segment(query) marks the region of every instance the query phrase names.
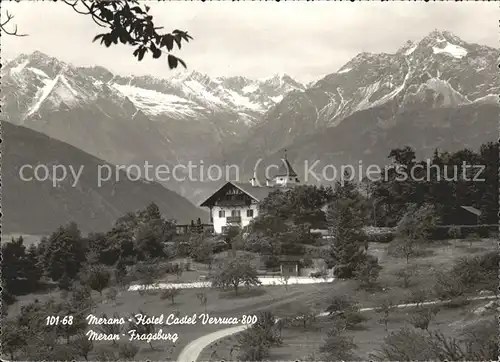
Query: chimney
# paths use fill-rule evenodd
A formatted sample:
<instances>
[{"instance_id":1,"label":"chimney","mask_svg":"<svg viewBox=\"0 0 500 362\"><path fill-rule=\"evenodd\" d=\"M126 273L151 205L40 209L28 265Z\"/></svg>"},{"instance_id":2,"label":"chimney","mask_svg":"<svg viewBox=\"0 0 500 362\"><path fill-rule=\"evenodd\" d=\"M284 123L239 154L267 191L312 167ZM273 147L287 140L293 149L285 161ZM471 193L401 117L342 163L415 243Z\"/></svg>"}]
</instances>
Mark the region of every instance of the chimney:
<instances>
[{"instance_id":1,"label":"chimney","mask_svg":"<svg viewBox=\"0 0 500 362\"><path fill-rule=\"evenodd\" d=\"M256 174L256 170L254 170L253 175L253 177L249 180L251 184L252 187L258 186L258 184Z\"/></svg>"}]
</instances>

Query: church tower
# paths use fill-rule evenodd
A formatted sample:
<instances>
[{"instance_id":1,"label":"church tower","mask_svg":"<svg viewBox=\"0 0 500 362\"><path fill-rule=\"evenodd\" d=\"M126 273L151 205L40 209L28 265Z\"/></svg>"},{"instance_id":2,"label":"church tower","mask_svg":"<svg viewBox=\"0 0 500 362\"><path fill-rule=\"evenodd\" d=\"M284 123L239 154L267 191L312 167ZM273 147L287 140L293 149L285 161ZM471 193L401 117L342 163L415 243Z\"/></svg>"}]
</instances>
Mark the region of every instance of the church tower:
<instances>
[{"instance_id":1,"label":"church tower","mask_svg":"<svg viewBox=\"0 0 500 362\"><path fill-rule=\"evenodd\" d=\"M281 164L276 174L273 179L274 185L280 187L291 187L295 186L300 183L300 181L297 174L294 170L287 158L286 150L285 148L285 153L284 158L281 159Z\"/></svg>"}]
</instances>

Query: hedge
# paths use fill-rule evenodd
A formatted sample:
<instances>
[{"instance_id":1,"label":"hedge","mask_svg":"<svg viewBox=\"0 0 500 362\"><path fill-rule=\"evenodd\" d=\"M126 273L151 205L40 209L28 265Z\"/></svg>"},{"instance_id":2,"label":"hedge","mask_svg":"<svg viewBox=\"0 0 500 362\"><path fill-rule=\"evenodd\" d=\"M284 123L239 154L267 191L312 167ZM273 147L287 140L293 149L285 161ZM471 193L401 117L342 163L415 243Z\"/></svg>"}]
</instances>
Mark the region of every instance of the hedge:
<instances>
[{"instance_id":1,"label":"hedge","mask_svg":"<svg viewBox=\"0 0 500 362\"><path fill-rule=\"evenodd\" d=\"M499 232L498 226L494 225L466 225L460 226L451 225L447 226L437 226L430 229L429 236L429 240L442 240L451 238L462 239L466 239L470 235L475 234L479 237L483 238L494 237L498 238Z\"/></svg>"}]
</instances>

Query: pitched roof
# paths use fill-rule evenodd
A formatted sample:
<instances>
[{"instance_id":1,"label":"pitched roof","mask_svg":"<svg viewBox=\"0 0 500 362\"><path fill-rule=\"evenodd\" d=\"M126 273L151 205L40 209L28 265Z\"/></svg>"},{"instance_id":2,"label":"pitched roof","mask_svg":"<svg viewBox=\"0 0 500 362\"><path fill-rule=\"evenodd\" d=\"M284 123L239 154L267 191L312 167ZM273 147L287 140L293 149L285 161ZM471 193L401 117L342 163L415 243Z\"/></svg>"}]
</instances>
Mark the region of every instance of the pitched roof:
<instances>
[{"instance_id":1,"label":"pitched roof","mask_svg":"<svg viewBox=\"0 0 500 362\"><path fill-rule=\"evenodd\" d=\"M282 159L281 160L281 164L275 177L280 176L296 177L298 175L297 174L293 169L293 168L289 162L286 158Z\"/></svg>"},{"instance_id":2,"label":"pitched roof","mask_svg":"<svg viewBox=\"0 0 500 362\"><path fill-rule=\"evenodd\" d=\"M257 200L257 201L261 201L265 199L270 193L279 189L278 187L260 186L252 186L252 184L248 182L232 182L232 184L239 188L250 196Z\"/></svg>"},{"instance_id":3,"label":"pitched roof","mask_svg":"<svg viewBox=\"0 0 500 362\"><path fill-rule=\"evenodd\" d=\"M201 207L208 207L217 197L221 192L224 189L229 185L233 185L254 199L259 202L263 200L272 192L280 188L275 187L263 186L252 186L252 184L248 182L242 182L228 181L213 193L213 194L200 204Z\"/></svg>"},{"instance_id":4,"label":"pitched roof","mask_svg":"<svg viewBox=\"0 0 500 362\"><path fill-rule=\"evenodd\" d=\"M481 214L481 211L473 207L469 206L460 206L464 209L469 212L478 216L482 215Z\"/></svg>"}]
</instances>

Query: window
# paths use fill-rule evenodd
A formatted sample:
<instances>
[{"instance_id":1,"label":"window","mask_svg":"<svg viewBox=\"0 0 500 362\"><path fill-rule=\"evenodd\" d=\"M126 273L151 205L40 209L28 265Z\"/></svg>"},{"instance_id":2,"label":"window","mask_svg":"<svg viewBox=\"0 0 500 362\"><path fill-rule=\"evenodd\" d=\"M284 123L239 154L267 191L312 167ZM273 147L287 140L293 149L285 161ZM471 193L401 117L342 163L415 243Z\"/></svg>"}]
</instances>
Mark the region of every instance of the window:
<instances>
[{"instance_id":1,"label":"window","mask_svg":"<svg viewBox=\"0 0 500 362\"><path fill-rule=\"evenodd\" d=\"M253 218L254 214L254 210L252 209L247 209L247 217Z\"/></svg>"},{"instance_id":2,"label":"window","mask_svg":"<svg viewBox=\"0 0 500 362\"><path fill-rule=\"evenodd\" d=\"M239 210L232 210L231 212L231 216L233 217L237 217L241 216L241 211Z\"/></svg>"},{"instance_id":3,"label":"window","mask_svg":"<svg viewBox=\"0 0 500 362\"><path fill-rule=\"evenodd\" d=\"M224 218L225 216L225 210L219 210L219 218Z\"/></svg>"}]
</instances>

